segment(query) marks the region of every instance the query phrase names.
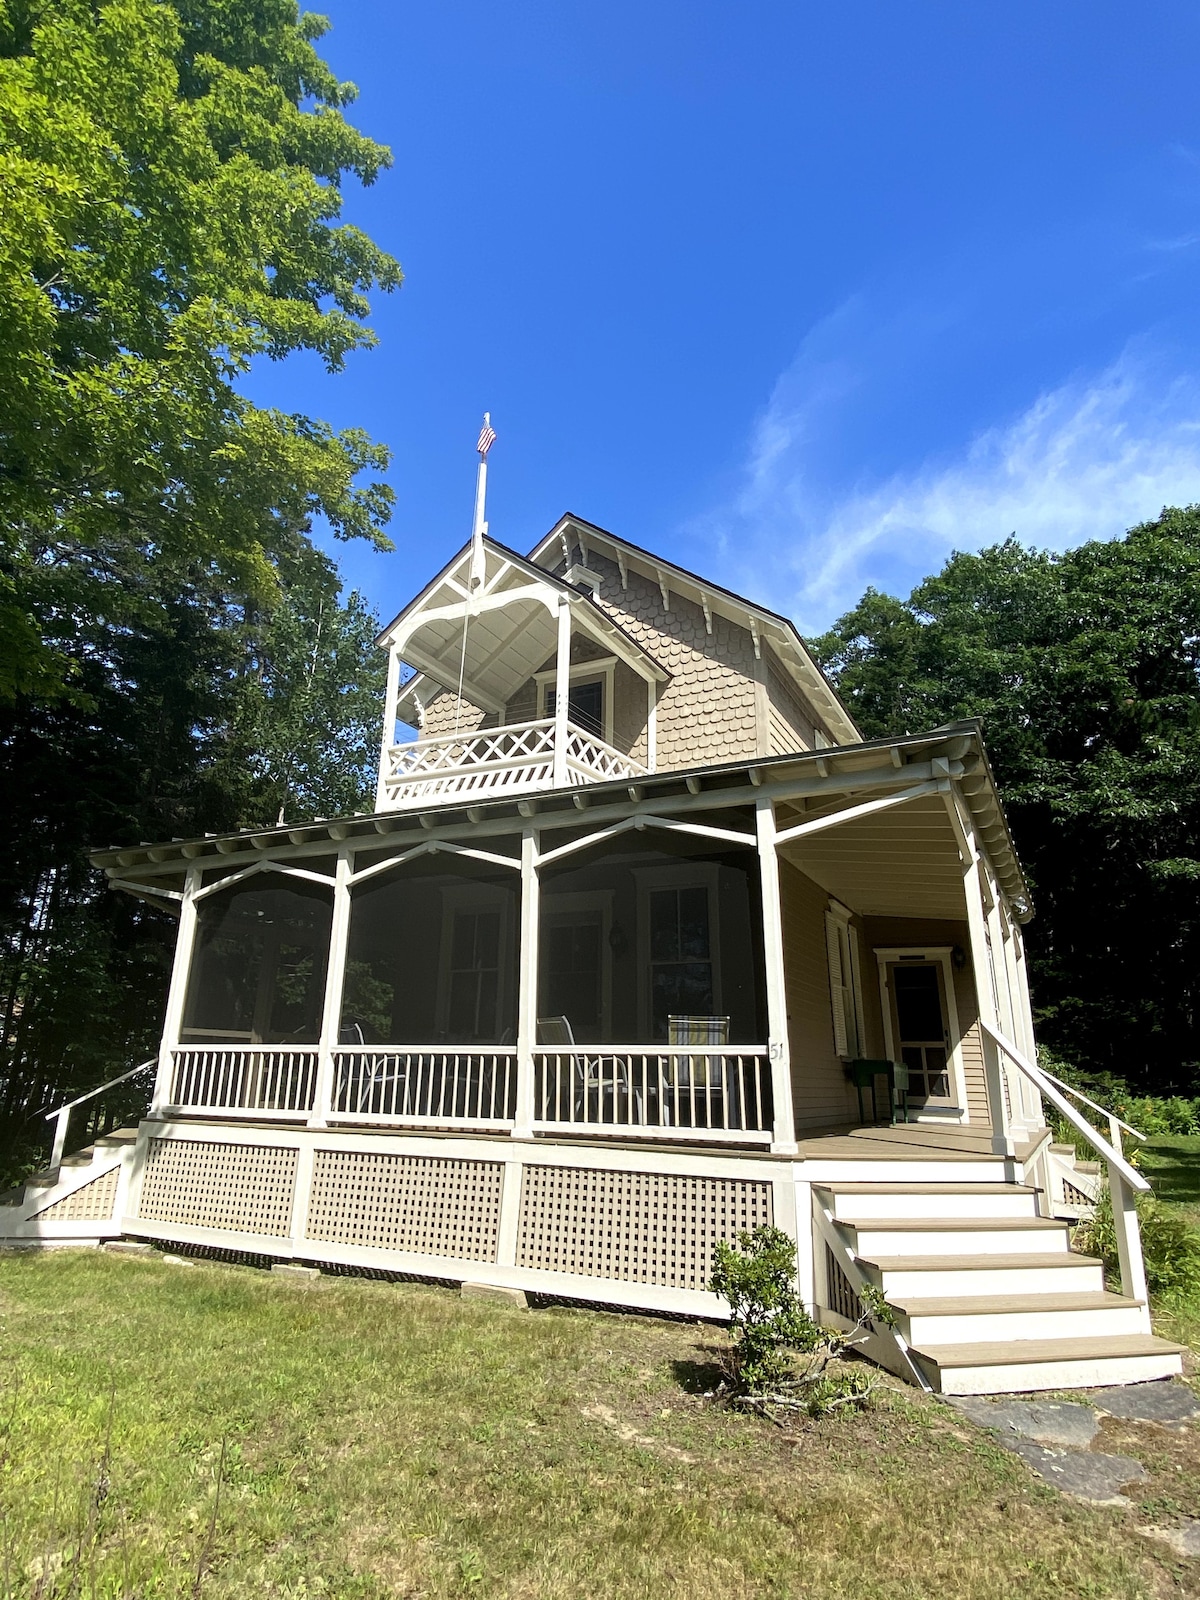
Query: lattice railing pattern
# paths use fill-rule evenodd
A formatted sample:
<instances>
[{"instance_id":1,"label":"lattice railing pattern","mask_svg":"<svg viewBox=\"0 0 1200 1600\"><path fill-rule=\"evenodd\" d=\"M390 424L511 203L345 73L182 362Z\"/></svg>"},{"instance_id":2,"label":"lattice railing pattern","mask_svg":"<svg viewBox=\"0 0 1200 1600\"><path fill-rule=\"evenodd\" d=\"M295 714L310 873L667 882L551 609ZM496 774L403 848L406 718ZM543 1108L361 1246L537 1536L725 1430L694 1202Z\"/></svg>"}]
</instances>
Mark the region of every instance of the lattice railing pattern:
<instances>
[{"instance_id":1,"label":"lattice railing pattern","mask_svg":"<svg viewBox=\"0 0 1200 1600\"><path fill-rule=\"evenodd\" d=\"M289 1234L297 1159L296 1148L153 1138L149 1139L138 1213L145 1220L279 1237Z\"/></svg>"},{"instance_id":2,"label":"lattice railing pattern","mask_svg":"<svg viewBox=\"0 0 1200 1600\"><path fill-rule=\"evenodd\" d=\"M717 1241L735 1243L740 1233L773 1220L770 1183L658 1173L616 1172L538 1165L524 1167L516 1260L518 1267L702 1291L708 1288Z\"/></svg>"},{"instance_id":3,"label":"lattice railing pattern","mask_svg":"<svg viewBox=\"0 0 1200 1600\"><path fill-rule=\"evenodd\" d=\"M389 748L383 788L389 804L403 806L450 796L534 790L554 786L556 722L551 717L472 733L442 735ZM567 782L576 784L643 775L647 768L571 722L567 724L565 755Z\"/></svg>"},{"instance_id":4,"label":"lattice railing pattern","mask_svg":"<svg viewBox=\"0 0 1200 1600\"><path fill-rule=\"evenodd\" d=\"M769 1139L772 1122L770 1067L765 1046L715 1049L678 1047L649 1050L644 1047L607 1045L536 1051L534 1058L535 1127L566 1131L595 1126L634 1131L667 1131L686 1140L734 1135L759 1143Z\"/></svg>"},{"instance_id":5,"label":"lattice railing pattern","mask_svg":"<svg viewBox=\"0 0 1200 1600\"><path fill-rule=\"evenodd\" d=\"M174 1048L170 1109L237 1111L239 1115L289 1119L306 1117L312 1107L317 1073L318 1046L187 1045Z\"/></svg>"},{"instance_id":6,"label":"lattice railing pattern","mask_svg":"<svg viewBox=\"0 0 1200 1600\"><path fill-rule=\"evenodd\" d=\"M503 1163L365 1152L317 1150L306 1231L309 1239L355 1246L491 1262L496 1261Z\"/></svg>"},{"instance_id":7,"label":"lattice railing pattern","mask_svg":"<svg viewBox=\"0 0 1200 1600\"><path fill-rule=\"evenodd\" d=\"M34 1214L37 1220L43 1222L59 1221L63 1222L108 1220L112 1218L121 1168L117 1165Z\"/></svg>"},{"instance_id":8,"label":"lattice railing pattern","mask_svg":"<svg viewBox=\"0 0 1200 1600\"><path fill-rule=\"evenodd\" d=\"M377 1124L436 1125L511 1127L516 1111L516 1048L495 1046L478 1052L459 1048L389 1046L338 1048L334 1056L334 1081L331 1114L336 1120Z\"/></svg>"}]
</instances>

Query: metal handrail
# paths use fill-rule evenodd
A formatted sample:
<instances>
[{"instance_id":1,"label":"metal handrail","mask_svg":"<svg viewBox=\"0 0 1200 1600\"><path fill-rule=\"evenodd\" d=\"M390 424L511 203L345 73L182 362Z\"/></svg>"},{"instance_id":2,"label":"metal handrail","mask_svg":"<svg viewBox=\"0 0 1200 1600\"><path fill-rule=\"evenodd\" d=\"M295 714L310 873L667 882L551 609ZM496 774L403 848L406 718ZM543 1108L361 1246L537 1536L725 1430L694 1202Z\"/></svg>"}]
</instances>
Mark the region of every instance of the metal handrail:
<instances>
[{"instance_id":1,"label":"metal handrail","mask_svg":"<svg viewBox=\"0 0 1200 1600\"><path fill-rule=\"evenodd\" d=\"M51 1167L57 1167L63 1158L71 1112L80 1105L104 1093L110 1089L157 1066L157 1058L151 1058L113 1079L77 1097L72 1101L44 1114L44 1121L56 1121L56 1126L50 1162Z\"/></svg>"},{"instance_id":2,"label":"metal handrail","mask_svg":"<svg viewBox=\"0 0 1200 1600\"><path fill-rule=\"evenodd\" d=\"M1039 1066L1039 1069L1050 1083L1054 1084L1113 1123L1142 1142L1146 1142L1147 1136L1118 1117L1110 1110L1101 1106L1077 1089Z\"/></svg>"}]
</instances>

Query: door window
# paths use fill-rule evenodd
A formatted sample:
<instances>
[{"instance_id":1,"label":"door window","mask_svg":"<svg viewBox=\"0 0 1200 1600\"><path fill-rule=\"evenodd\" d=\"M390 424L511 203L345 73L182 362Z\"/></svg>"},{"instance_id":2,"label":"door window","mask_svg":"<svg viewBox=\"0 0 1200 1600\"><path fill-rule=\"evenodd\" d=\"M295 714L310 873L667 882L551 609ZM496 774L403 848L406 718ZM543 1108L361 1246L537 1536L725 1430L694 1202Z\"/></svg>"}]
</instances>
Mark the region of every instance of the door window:
<instances>
[{"instance_id":1,"label":"door window","mask_svg":"<svg viewBox=\"0 0 1200 1600\"><path fill-rule=\"evenodd\" d=\"M655 888L649 893L650 977L650 1004L653 1039L666 1040L669 1015L709 1015L715 1010L708 887L702 886Z\"/></svg>"},{"instance_id":2,"label":"door window","mask_svg":"<svg viewBox=\"0 0 1200 1600\"><path fill-rule=\"evenodd\" d=\"M901 1060L909 1071L911 1098L949 1101L948 1040L940 965L925 961L895 963L891 969L891 984Z\"/></svg>"},{"instance_id":3,"label":"door window","mask_svg":"<svg viewBox=\"0 0 1200 1600\"><path fill-rule=\"evenodd\" d=\"M542 924L542 979L539 1015L569 1018L576 1040L597 1040L601 1035L603 988L602 918L600 911L548 914Z\"/></svg>"},{"instance_id":4,"label":"door window","mask_svg":"<svg viewBox=\"0 0 1200 1600\"><path fill-rule=\"evenodd\" d=\"M500 970L500 910L459 911L454 914L449 981L448 1032L452 1043L493 1042L496 1036Z\"/></svg>"},{"instance_id":5,"label":"door window","mask_svg":"<svg viewBox=\"0 0 1200 1600\"><path fill-rule=\"evenodd\" d=\"M593 681L571 685L568 694L568 719L585 731L603 739L605 734L603 695L604 684L602 678ZM552 718L555 714L557 699L555 690L549 686L546 690L546 716Z\"/></svg>"}]
</instances>

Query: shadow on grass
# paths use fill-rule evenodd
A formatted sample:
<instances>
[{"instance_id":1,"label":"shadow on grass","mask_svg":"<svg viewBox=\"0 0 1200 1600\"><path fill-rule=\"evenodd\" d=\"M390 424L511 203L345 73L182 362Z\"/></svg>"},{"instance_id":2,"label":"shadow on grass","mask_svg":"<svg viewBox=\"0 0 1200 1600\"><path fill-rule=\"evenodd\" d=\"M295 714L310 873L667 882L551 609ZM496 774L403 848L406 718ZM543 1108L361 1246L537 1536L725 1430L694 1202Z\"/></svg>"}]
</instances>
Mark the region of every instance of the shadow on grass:
<instances>
[{"instance_id":1,"label":"shadow on grass","mask_svg":"<svg viewBox=\"0 0 1200 1600\"><path fill-rule=\"evenodd\" d=\"M670 1363L672 1373L676 1381L685 1392L696 1395L711 1394L720 1383L724 1374L722 1358L725 1353L721 1347L701 1345L696 1347L697 1356L710 1359L693 1360L689 1359L675 1360Z\"/></svg>"},{"instance_id":2,"label":"shadow on grass","mask_svg":"<svg viewBox=\"0 0 1200 1600\"><path fill-rule=\"evenodd\" d=\"M1148 1141L1141 1151L1141 1164L1159 1199L1172 1203L1200 1209L1200 1135L1184 1136L1159 1136Z\"/></svg>"}]
</instances>

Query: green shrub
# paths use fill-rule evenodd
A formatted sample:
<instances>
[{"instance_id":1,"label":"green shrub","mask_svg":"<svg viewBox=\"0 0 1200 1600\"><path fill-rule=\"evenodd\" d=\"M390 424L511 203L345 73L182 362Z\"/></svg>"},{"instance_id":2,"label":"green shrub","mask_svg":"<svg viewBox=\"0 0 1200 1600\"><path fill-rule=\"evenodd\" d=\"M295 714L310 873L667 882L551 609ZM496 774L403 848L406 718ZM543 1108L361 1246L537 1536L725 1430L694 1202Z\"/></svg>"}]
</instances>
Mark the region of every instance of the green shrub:
<instances>
[{"instance_id":1,"label":"green shrub","mask_svg":"<svg viewBox=\"0 0 1200 1600\"><path fill-rule=\"evenodd\" d=\"M739 1236L740 1250L722 1241L715 1246L711 1290L730 1303L733 1350L730 1376L734 1384L745 1394L763 1394L780 1388L793 1374L790 1351L814 1351L823 1338L822 1330L805 1312L796 1292L797 1255L795 1242L783 1231L767 1224Z\"/></svg>"},{"instance_id":2,"label":"green shrub","mask_svg":"<svg viewBox=\"0 0 1200 1600\"><path fill-rule=\"evenodd\" d=\"M1194 1228L1172 1207L1150 1196L1139 1196L1136 1202L1148 1288L1152 1296L1171 1304L1180 1304L1200 1296L1200 1231ZM1108 1273L1114 1275L1120 1271L1111 1195L1106 1187L1092 1216L1079 1225L1075 1241L1078 1248L1101 1259Z\"/></svg>"}]
</instances>

